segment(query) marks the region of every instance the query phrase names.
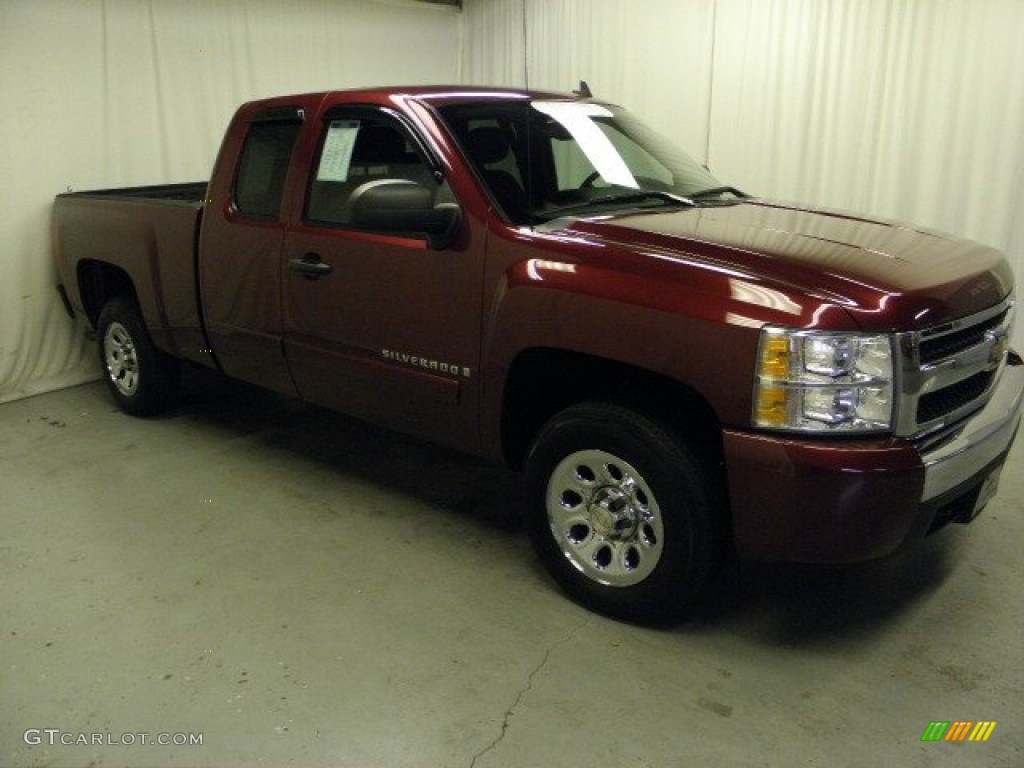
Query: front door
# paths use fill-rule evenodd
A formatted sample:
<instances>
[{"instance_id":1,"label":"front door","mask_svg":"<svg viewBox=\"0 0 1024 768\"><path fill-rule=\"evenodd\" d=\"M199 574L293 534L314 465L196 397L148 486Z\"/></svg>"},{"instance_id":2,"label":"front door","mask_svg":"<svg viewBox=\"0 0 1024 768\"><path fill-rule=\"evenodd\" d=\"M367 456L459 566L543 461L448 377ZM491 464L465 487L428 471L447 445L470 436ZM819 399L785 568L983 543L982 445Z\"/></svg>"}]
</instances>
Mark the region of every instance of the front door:
<instances>
[{"instance_id":1,"label":"front door","mask_svg":"<svg viewBox=\"0 0 1024 768\"><path fill-rule=\"evenodd\" d=\"M367 420L469 449L479 440L476 419L479 377L482 253L464 236L455 247L439 251L428 248L424 238L370 231L353 225L349 202L365 184L391 179L414 181L444 196L448 185L439 184L406 127L384 111L361 107L331 110L321 128L319 148L301 219L287 228L282 255L285 354L299 394L303 398Z\"/></svg>"}]
</instances>

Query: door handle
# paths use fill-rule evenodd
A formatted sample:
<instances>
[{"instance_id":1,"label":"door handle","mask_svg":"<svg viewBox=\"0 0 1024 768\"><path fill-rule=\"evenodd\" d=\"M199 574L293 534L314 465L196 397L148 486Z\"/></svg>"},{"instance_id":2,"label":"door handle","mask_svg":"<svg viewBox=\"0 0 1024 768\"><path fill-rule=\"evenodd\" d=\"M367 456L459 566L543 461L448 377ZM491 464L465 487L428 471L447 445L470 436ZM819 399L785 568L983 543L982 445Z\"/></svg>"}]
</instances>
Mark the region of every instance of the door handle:
<instances>
[{"instance_id":1,"label":"door handle","mask_svg":"<svg viewBox=\"0 0 1024 768\"><path fill-rule=\"evenodd\" d=\"M307 253L300 259L290 259L288 263L289 270L301 274L308 279L316 279L332 272L333 268L330 264L323 262L319 254L313 253Z\"/></svg>"}]
</instances>

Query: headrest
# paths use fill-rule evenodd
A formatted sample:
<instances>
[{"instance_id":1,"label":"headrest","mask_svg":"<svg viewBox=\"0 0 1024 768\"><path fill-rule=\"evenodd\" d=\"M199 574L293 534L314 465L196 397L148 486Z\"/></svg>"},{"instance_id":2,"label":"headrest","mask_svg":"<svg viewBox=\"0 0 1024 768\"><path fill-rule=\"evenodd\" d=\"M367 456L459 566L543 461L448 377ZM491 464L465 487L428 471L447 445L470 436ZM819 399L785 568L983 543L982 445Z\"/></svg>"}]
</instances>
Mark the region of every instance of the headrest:
<instances>
[{"instance_id":1,"label":"headrest","mask_svg":"<svg viewBox=\"0 0 1024 768\"><path fill-rule=\"evenodd\" d=\"M508 132L498 127L489 126L476 128L467 133L467 149L470 156L483 166L501 161L508 155L511 146Z\"/></svg>"},{"instance_id":2,"label":"headrest","mask_svg":"<svg viewBox=\"0 0 1024 768\"><path fill-rule=\"evenodd\" d=\"M360 129L353 153L353 160L364 163L370 163L389 164L406 162L405 139L398 130L386 125L365 125Z\"/></svg>"}]
</instances>

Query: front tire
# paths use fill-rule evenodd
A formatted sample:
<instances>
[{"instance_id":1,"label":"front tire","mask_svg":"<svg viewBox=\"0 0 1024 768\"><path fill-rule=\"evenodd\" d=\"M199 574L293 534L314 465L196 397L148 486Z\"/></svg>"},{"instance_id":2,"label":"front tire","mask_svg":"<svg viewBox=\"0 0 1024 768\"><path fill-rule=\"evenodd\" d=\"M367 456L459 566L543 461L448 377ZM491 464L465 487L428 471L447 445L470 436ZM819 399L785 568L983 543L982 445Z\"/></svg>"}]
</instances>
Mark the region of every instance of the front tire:
<instances>
[{"instance_id":1,"label":"front tire","mask_svg":"<svg viewBox=\"0 0 1024 768\"><path fill-rule=\"evenodd\" d=\"M607 403L585 403L565 409L546 424L535 441L527 457L527 524L538 556L565 592L588 608L621 620L662 622L678 620L711 573L719 549L712 478L689 446L670 430L640 412Z\"/></svg>"},{"instance_id":2,"label":"front tire","mask_svg":"<svg viewBox=\"0 0 1024 768\"><path fill-rule=\"evenodd\" d=\"M155 347L146 329L136 303L127 297L115 297L104 306L97 321L98 349L100 362L110 392L121 409L135 416L150 416L167 409L176 399L180 377L180 362Z\"/></svg>"}]
</instances>

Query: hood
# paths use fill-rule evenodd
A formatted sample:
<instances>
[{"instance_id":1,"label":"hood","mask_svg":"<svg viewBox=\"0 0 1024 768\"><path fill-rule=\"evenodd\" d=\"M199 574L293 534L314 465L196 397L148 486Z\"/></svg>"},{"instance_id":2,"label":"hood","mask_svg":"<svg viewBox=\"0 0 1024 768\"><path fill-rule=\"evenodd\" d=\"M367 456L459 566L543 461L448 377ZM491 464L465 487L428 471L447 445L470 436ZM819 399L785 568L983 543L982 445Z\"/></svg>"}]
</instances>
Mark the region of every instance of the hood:
<instances>
[{"instance_id":1,"label":"hood","mask_svg":"<svg viewBox=\"0 0 1024 768\"><path fill-rule=\"evenodd\" d=\"M638 253L655 253L662 259L676 256L735 270L756 280L841 306L867 331L902 331L926 328L979 312L1000 302L1013 288L1013 274L1000 251L969 240L896 222L860 217L838 212L795 207L758 200L746 200L741 203L598 217L573 221L560 234L574 234Z\"/></svg>"}]
</instances>

